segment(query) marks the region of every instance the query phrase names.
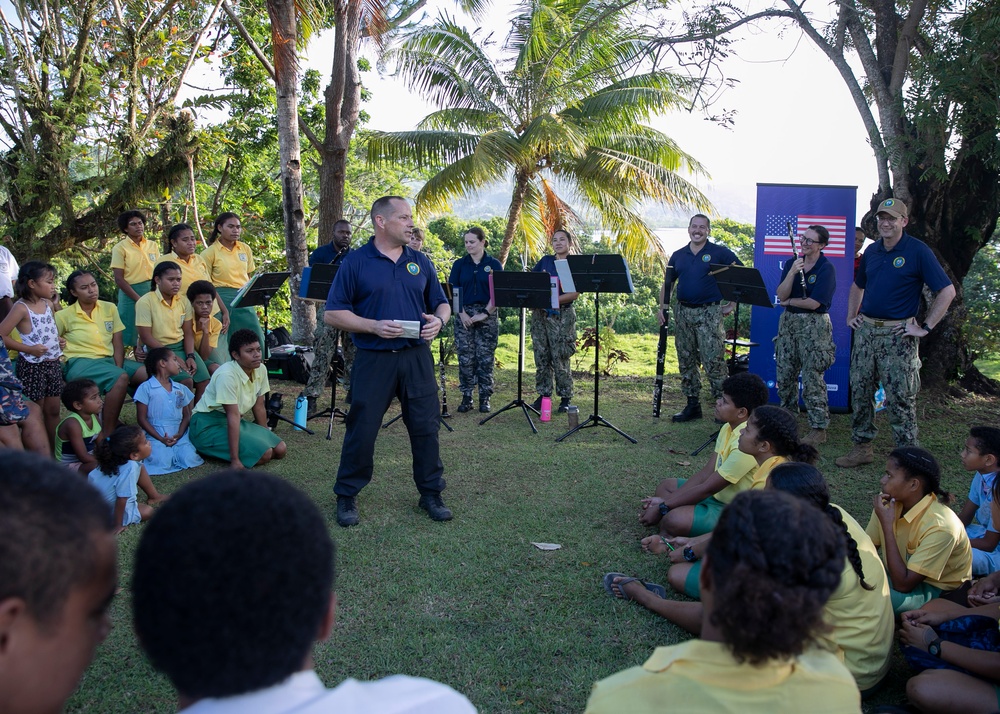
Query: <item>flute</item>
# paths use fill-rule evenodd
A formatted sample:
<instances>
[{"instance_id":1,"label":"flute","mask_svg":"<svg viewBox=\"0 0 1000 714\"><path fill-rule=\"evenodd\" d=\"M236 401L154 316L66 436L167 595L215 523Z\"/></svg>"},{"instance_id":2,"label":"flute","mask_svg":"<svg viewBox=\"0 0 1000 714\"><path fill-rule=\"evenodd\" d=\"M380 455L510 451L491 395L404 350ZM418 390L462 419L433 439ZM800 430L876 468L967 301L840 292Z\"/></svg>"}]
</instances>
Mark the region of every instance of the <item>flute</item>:
<instances>
[{"instance_id":1,"label":"flute","mask_svg":"<svg viewBox=\"0 0 1000 714\"><path fill-rule=\"evenodd\" d=\"M794 258L799 258L796 249L794 239L794 233L790 221L786 223ZM803 298L807 297L806 292L807 289L806 284L806 278L804 269L800 269L799 273L800 277L800 281L803 293Z\"/></svg>"}]
</instances>

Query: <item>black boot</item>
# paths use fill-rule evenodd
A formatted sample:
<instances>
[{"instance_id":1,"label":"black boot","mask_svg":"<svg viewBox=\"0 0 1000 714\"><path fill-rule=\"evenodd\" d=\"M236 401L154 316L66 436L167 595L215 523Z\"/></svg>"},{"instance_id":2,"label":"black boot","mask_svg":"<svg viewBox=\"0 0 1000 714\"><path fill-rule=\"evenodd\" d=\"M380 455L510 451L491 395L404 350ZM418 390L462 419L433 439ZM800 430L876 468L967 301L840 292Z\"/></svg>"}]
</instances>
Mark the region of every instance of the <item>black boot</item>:
<instances>
[{"instance_id":1,"label":"black boot","mask_svg":"<svg viewBox=\"0 0 1000 714\"><path fill-rule=\"evenodd\" d=\"M479 402L479 411L482 413L491 413L490 395L480 395Z\"/></svg>"},{"instance_id":2,"label":"black boot","mask_svg":"<svg viewBox=\"0 0 1000 714\"><path fill-rule=\"evenodd\" d=\"M699 399L696 397L688 397L687 403L684 409L671 417L673 422L685 422L702 418L702 411Z\"/></svg>"},{"instance_id":3,"label":"black boot","mask_svg":"<svg viewBox=\"0 0 1000 714\"><path fill-rule=\"evenodd\" d=\"M473 408L473 404L471 395L463 395L463 398L457 410L460 413L464 413L469 411Z\"/></svg>"},{"instance_id":4,"label":"black boot","mask_svg":"<svg viewBox=\"0 0 1000 714\"><path fill-rule=\"evenodd\" d=\"M568 397L562 397L558 409L558 413L566 413L571 405L571 399Z\"/></svg>"}]
</instances>

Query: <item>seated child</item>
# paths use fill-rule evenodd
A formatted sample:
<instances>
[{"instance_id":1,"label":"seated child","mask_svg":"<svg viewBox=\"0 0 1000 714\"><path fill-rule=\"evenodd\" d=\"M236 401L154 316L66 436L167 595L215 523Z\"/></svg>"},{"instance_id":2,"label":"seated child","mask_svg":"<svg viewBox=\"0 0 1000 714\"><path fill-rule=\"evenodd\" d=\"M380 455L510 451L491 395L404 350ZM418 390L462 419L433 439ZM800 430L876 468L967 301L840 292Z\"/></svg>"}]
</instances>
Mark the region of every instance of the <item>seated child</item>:
<instances>
[{"instance_id":1,"label":"seated child","mask_svg":"<svg viewBox=\"0 0 1000 714\"><path fill-rule=\"evenodd\" d=\"M195 352L201 356L211 374L229 359L224 348L219 346L219 338L224 328L223 323L212 315L217 304L222 305L217 296L217 292L213 284L205 279L193 282L188 288L186 295L194 311L193 331Z\"/></svg>"},{"instance_id":2,"label":"seated child","mask_svg":"<svg viewBox=\"0 0 1000 714\"><path fill-rule=\"evenodd\" d=\"M160 475L198 466L204 463L191 443L187 433L191 415L191 405L195 396L185 385L171 381L182 369L182 365L175 353L165 346L150 350L145 360L146 372L152 376L137 389L134 397L138 423L146 432L150 439L151 453L143 462L149 475Z\"/></svg>"},{"instance_id":3,"label":"seated child","mask_svg":"<svg viewBox=\"0 0 1000 714\"><path fill-rule=\"evenodd\" d=\"M34 402L24 400L22 384L15 374L6 350L0 350L0 446L16 450L29 450L46 457L51 455L50 444L43 419L41 408Z\"/></svg>"},{"instance_id":4,"label":"seated child","mask_svg":"<svg viewBox=\"0 0 1000 714\"><path fill-rule=\"evenodd\" d=\"M268 371L262 363L261 345L256 332L242 328L232 334L229 341L231 361L224 364L213 374L203 397L195 405L190 430L192 443L200 454L229 462L233 468L244 468L268 463L272 458L281 459L286 455L287 445L267 427L265 396L269 390ZM253 422L241 418L246 412L252 412Z\"/></svg>"},{"instance_id":5,"label":"seated child","mask_svg":"<svg viewBox=\"0 0 1000 714\"><path fill-rule=\"evenodd\" d=\"M60 712L92 658L97 645L107 636L111 628L108 612L117 584L117 550L107 506L93 488L46 456L6 452L0 476L0 644L0 710L7 712Z\"/></svg>"},{"instance_id":6,"label":"seated child","mask_svg":"<svg viewBox=\"0 0 1000 714\"><path fill-rule=\"evenodd\" d=\"M986 426L972 427L961 454L962 465L965 470L975 472L967 501L958 516L964 524L973 549L972 573L974 577L1000 570L1000 526L994 521L991 514L1000 452L1000 429Z\"/></svg>"},{"instance_id":7,"label":"seated child","mask_svg":"<svg viewBox=\"0 0 1000 714\"><path fill-rule=\"evenodd\" d=\"M157 493L141 461L150 455L151 448L143 430L137 426L120 426L108 437L98 443L95 452L98 468L88 473L88 480L101 494L112 510L114 527L113 533L117 535L127 526L147 520L153 515L152 503L167 499ZM147 504L140 504L137 500L137 487L142 487L147 494ZM155 496L148 496L150 488Z\"/></svg>"},{"instance_id":8,"label":"seated child","mask_svg":"<svg viewBox=\"0 0 1000 714\"><path fill-rule=\"evenodd\" d=\"M644 664L620 672L594 684L586 709L586 714L659 714L665 711L704 712L809 712L813 714L861 714L860 695L853 677L836 655L813 645L814 638L825 629L824 607L841 580L847 550L842 532L830 519L820 516L816 507L790 495L772 490L752 490L738 493L721 514L709 546L701 574L700 637L681 644L658 648Z\"/></svg>"},{"instance_id":9,"label":"seated child","mask_svg":"<svg viewBox=\"0 0 1000 714\"><path fill-rule=\"evenodd\" d=\"M102 427L98 416L104 408L98 385L90 379L79 379L67 383L63 390L62 403L70 413L57 427L55 445L55 458L66 467L86 475L98 465L94 454L97 439Z\"/></svg>"},{"instance_id":10,"label":"seated child","mask_svg":"<svg viewBox=\"0 0 1000 714\"><path fill-rule=\"evenodd\" d=\"M890 453L881 482L881 492L874 497L874 509L866 530L880 553L889 578L894 612L898 614L920 608L944 592L957 589L972 577L972 549L962 523L957 515L946 505L953 497L941 489L939 465L929 452L919 447L898 447Z\"/></svg>"},{"instance_id":11,"label":"seated child","mask_svg":"<svg viewBox=\"0 0 1000 714\"><path fill-rule=\"evenodd\" d=\"M664 479L657 488L654 497L643 499L640 520L645 525L660 524L660 532L669 536L701 535L712 530L725 504L730 503L736 494L751 487L753 475L759 466L753 457L740 451L738 447L739 437L752 411L768 402L769 395L767 387L757 374L739 373L726 379L723 384L723 396L716 402L715 418L725 422L720 430L714 451L702 469L689 479Z\"/></svg>"}]
</instances>

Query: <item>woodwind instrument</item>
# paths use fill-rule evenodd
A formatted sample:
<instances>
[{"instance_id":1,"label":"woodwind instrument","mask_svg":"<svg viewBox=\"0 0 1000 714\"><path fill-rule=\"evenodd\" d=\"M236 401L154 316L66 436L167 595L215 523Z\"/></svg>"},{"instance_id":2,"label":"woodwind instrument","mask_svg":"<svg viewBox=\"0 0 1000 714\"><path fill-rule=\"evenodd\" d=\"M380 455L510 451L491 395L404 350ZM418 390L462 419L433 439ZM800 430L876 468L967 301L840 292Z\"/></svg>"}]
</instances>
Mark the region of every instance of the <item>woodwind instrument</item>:
<instances>
[{"instance_id":1,"label":"woodwind instrument","mask_svg":"<svg viewBox=\"0 0 1000 714\"><path fill-rule=\"evenodd\" d=\"M441 417L447 418L451 416L448 411L447 400L446 382L445 377L445 368L446 352L443 340L439 333L439 367L441 394Z\"/></svg>"},{"instance_id":2,"label":"woodwind instrument","mask_svg":"<svg viewBox=\"0 0 1000 714\"><path fill-rule=\"evenodd\" d=\"M786 223L793 254L797 259L799 256L797 252L794 239L794 233L792 228L792 224L788 221ZM803 298L806 297L806 289L807 291L806 278L804 269L800 269L799 273L800 277L800 281L803 293Z\"/></svg>"}]
</instances>

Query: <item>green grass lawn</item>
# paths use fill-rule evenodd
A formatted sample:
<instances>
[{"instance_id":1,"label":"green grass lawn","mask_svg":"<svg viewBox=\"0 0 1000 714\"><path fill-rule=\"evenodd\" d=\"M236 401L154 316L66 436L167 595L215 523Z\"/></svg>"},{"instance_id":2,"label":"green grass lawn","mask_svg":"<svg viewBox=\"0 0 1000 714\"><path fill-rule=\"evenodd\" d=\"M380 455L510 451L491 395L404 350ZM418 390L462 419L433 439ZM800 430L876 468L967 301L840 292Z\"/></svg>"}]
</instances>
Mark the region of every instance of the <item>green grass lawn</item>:
<instances>
[{"instance_id":1,"label":"green grass lawn","mask_svg":"<svg viewBox=\"0 0 1000 714\"><path fill-rule=\"evenodd\" d=\"M566 415L557 415L534 436L520 410L507 412L481 427L476 412L451 417L454 433L440 432L448 487L443 497L456 514L452 523L433 523L416 506L418 496L411 480L409 444L401 421L381 433L376 447L376 476L359 498L361 526L347 530L336 527L333 485L344 429L339 423L327 442L325 420L311 421L318 434L309 436L282 423L277 431L289 443L289 457L269 469L307 492L326 515L337 546L338 624L330 641L315 647L317 673L331 687L346 677L369 679L399 673L431 677L463 691L482 712L580 712L594 681L644 661L655 646L686 640L684 632L632 603L611 600L602 589L601 575L612 570L666 583L664 559L642 553L637 542L648 532L637 523L637 504L663 477L688 475L707 458L687 455L715 431L711 419L673 425L667 416L683 406L671 345L662 420L650 417L655 336L621 340L631 359L619 376L601 381L601 415L639 440L635 446L604 427L584 430L562 443L553 442L566 428ZM143 526L132 526L119 538L122 591L111 609L115 626L69 705L70 711L174 711L175 705L168 683L151 669L140 652L130 625L130 580L134 554ZM961 470L957 454L971 423L994 423L998 402L970 396L962 399L923 394L918 405L922 442L943 462L945 486L964 498L970 478ZM821 464L836 501L866 524L884 461L850 471L835 468L832 459L849 449L849 417L835 414ZM494 409L508 403L516 393L516 339L505 335L500 351ZM874 703L900 702L908 671L898 656L888 683ZM165 494L224 465L215 463L155 480ZM593 380L578 373L576 383L581 420L593 412ZM892 447L888 426L881 416L876 452L884 457ZM299 385L275 381L273 386L287 395L284 412L290 416ZM457 372L448 369L449 405L457 404ZM525 397L535 398L529 349ZM560 551L540 551L531 542L561 543Z\"/></svg>"}]
</instances>

